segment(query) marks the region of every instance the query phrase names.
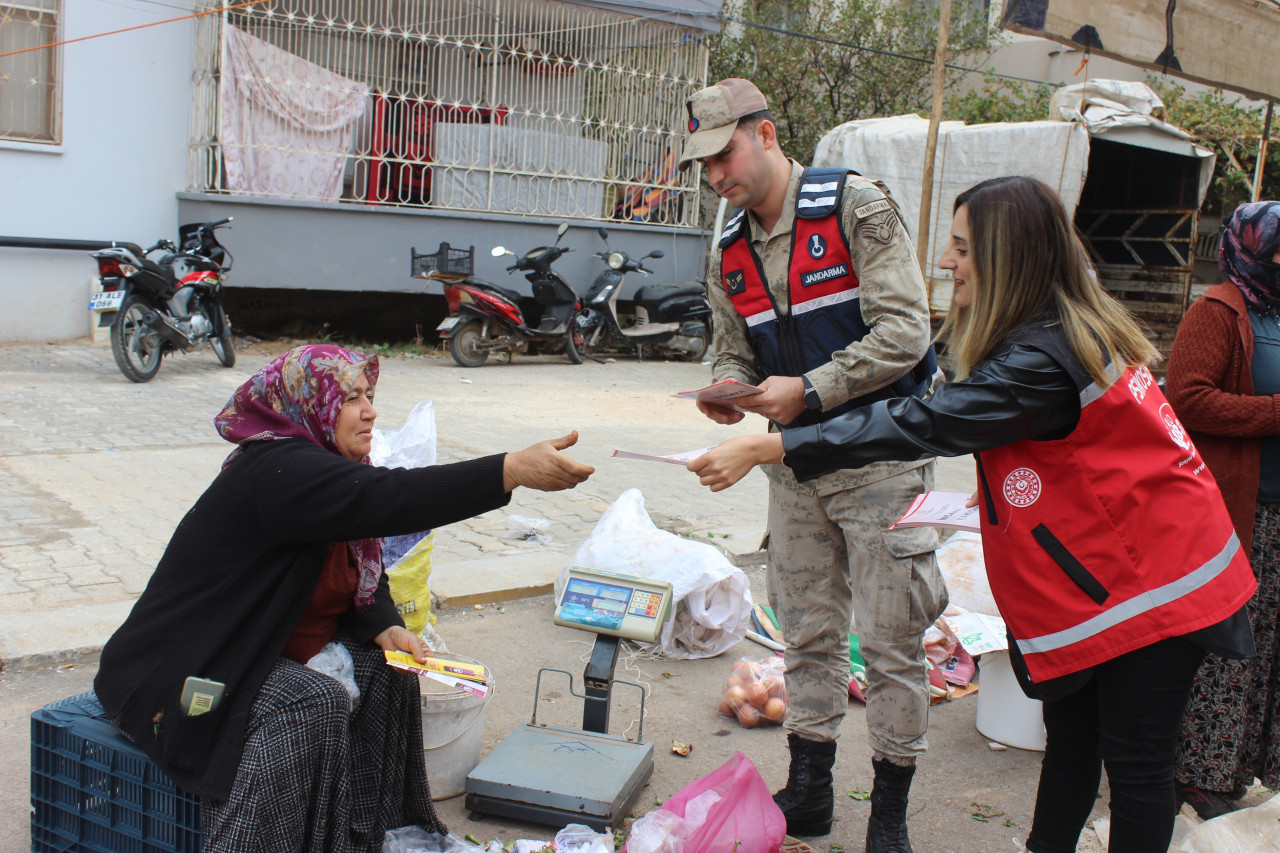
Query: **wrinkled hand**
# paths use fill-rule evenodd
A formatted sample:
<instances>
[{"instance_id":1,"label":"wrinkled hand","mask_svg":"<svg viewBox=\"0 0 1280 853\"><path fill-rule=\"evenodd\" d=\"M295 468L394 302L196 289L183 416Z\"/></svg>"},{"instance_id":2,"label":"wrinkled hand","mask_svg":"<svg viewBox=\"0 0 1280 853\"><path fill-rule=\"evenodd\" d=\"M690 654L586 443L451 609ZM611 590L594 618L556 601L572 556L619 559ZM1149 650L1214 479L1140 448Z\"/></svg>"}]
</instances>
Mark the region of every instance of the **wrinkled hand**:
<instances>
[{"instance_id":1,"label":"wrinkled hand","mask_svg":"<svg viewBox=\"0 0 1280 853\"><path fill-rule=\"evenodd\" d=\"M687 463L686 468L698 475L701 483L716 492L729 488L741 479L756 465L781 462L784 452L781 435L774 433L731 438Z\"/></svg>"},{"instance_id":2,"label":"wrinkled hand","mask_svg":"<svg viewBox=\"0 0 1280 853\"><path fill-rule=\"evenodd\" d=\"M506 454L503 469L504 490L511 493L518 485L542 491L556 491L572 488L584 481L595 471L593 467L579 462L560 452L576 443L579 438L576 430L563 437L538 443L524 450Z\"/></svg>"},{"instance_id":3,"label":"wrinkled hand","mask_svg":"<svg viewBox=\"0 0 1280 853\"><path fill-rule=\"evenodd\" d=\"M787 424L793 421L805 410L804 399L804 386L802 377L770 376L758 385L764 390L757 394L737 398L733 401L739 408L762 415L778 424Z\"/></svg>"},{"instance_id":4,"label":"wrinkled hand","mask_svg":"<svg viewBox=\"0 0 1280 853\"><path fill-rule=\"evenodd\" d=\"M374 643L385 651L401 651L411 653L416 661L423 662L431 654L430 650L423 639L402 626L393 626L378 634L374 639Z\"/></svg>"},{"instance_id":5,"label":"wrinkled hand","mask_svg":"<svg viewBox=\"0 0 1280 853\"><path fill-rule=\"evenodd\" d=\"M696 404L699 410L707 417L719 424L728 425L737 423L745 417L744 413L735 409L697 400Z\"/></svg>"}]
</instances>

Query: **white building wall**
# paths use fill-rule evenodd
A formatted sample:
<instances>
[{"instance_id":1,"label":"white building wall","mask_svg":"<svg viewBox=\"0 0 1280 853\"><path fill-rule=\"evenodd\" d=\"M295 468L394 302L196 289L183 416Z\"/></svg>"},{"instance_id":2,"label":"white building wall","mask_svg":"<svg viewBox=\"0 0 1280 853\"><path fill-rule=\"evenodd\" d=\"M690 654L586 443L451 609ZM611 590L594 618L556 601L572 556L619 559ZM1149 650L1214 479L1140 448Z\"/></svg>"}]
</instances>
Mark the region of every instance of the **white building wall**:
<instances>
[{"instance_id":1,"label":"white building wall","mask_svg":"<svg viewBox=\"0 0 1280 853\"><path fill-rule=\"evenodd\" d=\"M193 33L193 21L185 20L66 45L62 49L62 140L60 145L37 145L0 141L0 235L43 238L132 241L146 247L161 237L177 239L177 192L185 188ZM88 296L95 265L84 251L0 249L0 341L32 341L80 337L89 334ZM151 23L179 15L178 6L129 0L108 3L62 0L62 39L72 39Z\"/></svg>"}]
</instances>

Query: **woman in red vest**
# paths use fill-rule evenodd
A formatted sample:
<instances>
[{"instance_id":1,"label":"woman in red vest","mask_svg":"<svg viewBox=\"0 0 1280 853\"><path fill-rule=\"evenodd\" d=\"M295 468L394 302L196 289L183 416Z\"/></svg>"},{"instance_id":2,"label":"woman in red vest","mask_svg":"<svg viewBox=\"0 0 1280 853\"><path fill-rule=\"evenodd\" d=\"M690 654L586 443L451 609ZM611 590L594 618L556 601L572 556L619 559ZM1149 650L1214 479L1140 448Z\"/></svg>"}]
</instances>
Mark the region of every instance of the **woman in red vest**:
<instances>
[{"instance_id":1,"label":"woman in red vest","mask_svg":"<svg viewBox=\"0 0 1280 853\"><path fill-rule=\"evenodd\" d=\"M1028 850L1034 853L1071 853L1094 804L1104 766L1112 793L1110 851L1165 853L1175 814L1173 760L1179 722L1193 678L1206 649L1235 658L1253 653L1252 637L1243 607L1256 587L1252 573L1212 476L1146 368L1158 355L1128 312L1102 288L1058 196L1039 181L1021 176L984 181L957 197L950 242L939 264L954 274L953 310L942 333L954 358L958 380L939 387L930 399L902 398L880 402L816 426L730 440L688 464L713 491L729 487L757 464L784 462L804 481L836 468L855 468L875 461L975 454L984 552L993 594L1009 629L1011 658L1027 695L1043 699L1047 742Z\"/></svg>"}]
</instances>

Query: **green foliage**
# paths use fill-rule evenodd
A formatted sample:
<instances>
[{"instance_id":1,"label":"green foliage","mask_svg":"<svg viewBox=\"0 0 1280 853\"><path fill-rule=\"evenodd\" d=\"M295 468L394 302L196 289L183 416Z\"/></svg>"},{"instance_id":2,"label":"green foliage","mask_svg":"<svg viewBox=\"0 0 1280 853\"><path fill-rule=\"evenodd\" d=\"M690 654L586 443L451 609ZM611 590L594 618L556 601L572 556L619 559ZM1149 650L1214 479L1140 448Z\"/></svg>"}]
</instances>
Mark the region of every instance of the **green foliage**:
<instances>
[{"instance_id":1,"label":"green foliage","mask_svg":"<svg viewBox=\"0 0 1280 853\"><path fill-rule=\"evenodd\" d=\"M970 124L998 122L1016 122L1045 120L1049 118L1049 102L1054 89L1047 84L1033 84L1000 78L987 73L982 87L971 90L957 97L949 98L944 108L944 120L960 120Z\"/></svg>"},{"instance_id":2,"label":"green foliage","mask_svg":"<svg viewBox=\"0 0 1280 853\"><path fill-rule=\"evenodd\" d=\"M1197 143L1213 151L1217 155L1213 179L1202 212L1220 215L1251 199L1252 186L1263 125L1263 109L1242 103L1242 98L1216 89L1194 93L1168 78L1148 77L1147 81L1165 104L1165 121L1192 134ZM1280 199L1280 146L1274 138L1275 117L1263 177L1261 198Z\"/></svg>"},{"instance_id":3,"label":"green foliage","mask_svg":"<svg viewBox=\"0 0 1280 853\"><path fill-rule=\"evenodd\" d=\"M726 21L720 37L712 46L710 80L734 76L753 80L769 101L784 151L801 162L810 162L820 136L839 124L856 119L928 111L931 100L933 60L937 44L938 11L935 3L894 0L742 0L740 15L725 13L748 23ZM954 0L946 60L952 64L963 55L987 50L992 34L984 16L970 0ZM947 71L948 86L954 85L964 71Z\"/></svg>"}]
</instances>

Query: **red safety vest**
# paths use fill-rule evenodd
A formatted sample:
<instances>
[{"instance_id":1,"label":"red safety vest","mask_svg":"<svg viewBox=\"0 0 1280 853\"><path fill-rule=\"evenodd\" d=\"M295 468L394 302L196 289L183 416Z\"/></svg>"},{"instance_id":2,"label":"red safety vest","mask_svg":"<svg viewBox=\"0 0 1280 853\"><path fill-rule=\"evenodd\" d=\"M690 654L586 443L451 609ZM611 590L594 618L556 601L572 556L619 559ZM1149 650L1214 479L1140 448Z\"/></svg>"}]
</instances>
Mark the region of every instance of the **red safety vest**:
<instances>
[{"instance_id":1,"label":"red safety vest","mask_svg":"<svg viewBox=\"0 0 1280 853\"><path fill-rule=\"evenodd\" d=\"M1107 390L1092 383L1081 392L1081 414L1077 427L1062 440L1026 440L978 454L980 479L983 488L982 541L991 591L1033 679L1038 682L1079 671L1158 641L1212 625L1235 613L1252 595L1257 584L1214 479L1147 368L1128 369Z\"/></svg>"}]
</instances>

